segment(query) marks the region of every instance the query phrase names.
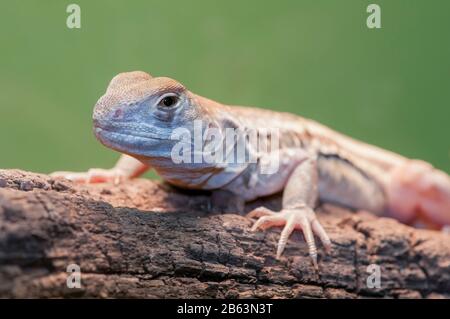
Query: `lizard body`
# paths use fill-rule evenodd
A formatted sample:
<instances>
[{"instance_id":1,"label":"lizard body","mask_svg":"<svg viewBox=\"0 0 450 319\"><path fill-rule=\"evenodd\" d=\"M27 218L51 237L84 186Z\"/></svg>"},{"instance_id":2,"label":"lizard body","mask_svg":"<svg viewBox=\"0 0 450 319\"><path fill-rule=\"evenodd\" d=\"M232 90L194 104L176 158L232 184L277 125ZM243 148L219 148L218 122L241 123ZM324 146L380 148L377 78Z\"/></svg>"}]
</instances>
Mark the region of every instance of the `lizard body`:
<instances>
[{"instance_id":1,"label":"lizard body","mask_svg":"<svg viewBox=\"0 0 450 319\"><path fill-rule=\"evenodd\" d=\"M138 176L151 167L167 182L185 188L213 190L216 194L225 191L234 195L236 202L244 202L283 191L283 209L279 212L273 212L263 207L250 212L249 217L259 217L253 228L267 228L273 226L285 226L281 234L276 257L281 256L289 236L296 227L303 231L314 265L317 266L317 253L313 233L318 236L326 249L330 248L331 242L315 215L314 210L317 200L339 204L357 210L366 210L379 214L388 214L405 222L412 223L420 219L436 226L450 225L450 177L445 173L435 169L428 163L409 159L386 150L352 139L318 123L292 114L241 106L229 106L213 101L190 92L180 83L170 78L153 77L144 72L137 71L120 74L113 78L106 92L96 104L93 115L95 136L106 146L125 154L111 170L93 169L86 173L56 172L53 176L60 176L79 181L97 182L114 181ZM255 131L258 136L267 128L276 129L279 134L275 150L261 152L250 143L245 151L256 158L254 162L232 163L174 163L173 151L179 141L173 138L174 131L181 127L193 134L195 121L202 121L202 133L211 127L223 132L230 128L245 131ZM262 166L279 165L275 173L261 173Z\"/></svg>"}]
</instances>

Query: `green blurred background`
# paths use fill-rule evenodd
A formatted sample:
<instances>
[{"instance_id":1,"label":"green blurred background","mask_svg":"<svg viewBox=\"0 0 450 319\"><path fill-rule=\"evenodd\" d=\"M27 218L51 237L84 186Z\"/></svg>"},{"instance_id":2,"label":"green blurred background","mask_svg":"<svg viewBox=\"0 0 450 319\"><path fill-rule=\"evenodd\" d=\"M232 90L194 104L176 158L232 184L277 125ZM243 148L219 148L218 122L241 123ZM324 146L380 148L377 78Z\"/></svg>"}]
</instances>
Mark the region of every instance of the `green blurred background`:
<instances>
[{"instance_id":1,"label":"green blurred background","mask_svg":"<svg viewBox=\"0 0 450 319\"><path fill-rule=\"evenodd\" d=\"M0 167L49 172L56 170L85 170L91 167L111 167L119 155L100 145L94 138L91 128L92 107L114 75L122 71L143 70L155 76L168 76L183 82L191 91L225 103L257 106L292 112L317 120L347 134L408 156L427 160L443 170L450 171L450 18L450 1L403 0L305 1L181 1L5 1L0 6ZM366 25L366 6L373 2L380 4L382 12L382 30L368 29ZM72 2L81 5L81 29L67 29L66 24L66 6Z\"/></svg>"}]
</instances>

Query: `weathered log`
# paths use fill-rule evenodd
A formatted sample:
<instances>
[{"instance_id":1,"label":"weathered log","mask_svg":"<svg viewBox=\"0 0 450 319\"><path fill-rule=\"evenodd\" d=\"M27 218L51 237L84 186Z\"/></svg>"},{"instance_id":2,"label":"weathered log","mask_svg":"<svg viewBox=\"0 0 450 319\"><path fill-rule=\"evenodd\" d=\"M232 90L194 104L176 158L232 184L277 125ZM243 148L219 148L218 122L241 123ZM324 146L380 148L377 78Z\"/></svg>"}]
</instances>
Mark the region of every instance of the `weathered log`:
<instances>
[{"instance_id":1,"label":"weathered log","mask_svg":"<svg viewBox=\"0 0 450 319\"><path fill-rule=\"evenodd\" d=\"M318 217L332 238L333 248L329 255L325 255L319 243L319 272L315 271L308 256L306 245L299 231L293 235L281 260L274 259L279 230L250 233L251 219L235 214L217 214L209 212L209 194L181 191L151 180L137 179L116 186L108 184L79 185L63 180L53 180L49 176L15 170L0 170L0 297L67 297L222 298L281 298L436 297L450 298L450 236L439 232L414 229L387 218L381 218L365 213L356 213L340 208L327 205L320 207ZM81 288L68 288L66 281L69 275L66 268L71 264L78 264L81 270ZM367 267L372 264L380 266L380 288L373 287L374 279ZM277 196L248 205L247 209L263 204L276 208L280 204Z\"/></svg>"}]
</instances>

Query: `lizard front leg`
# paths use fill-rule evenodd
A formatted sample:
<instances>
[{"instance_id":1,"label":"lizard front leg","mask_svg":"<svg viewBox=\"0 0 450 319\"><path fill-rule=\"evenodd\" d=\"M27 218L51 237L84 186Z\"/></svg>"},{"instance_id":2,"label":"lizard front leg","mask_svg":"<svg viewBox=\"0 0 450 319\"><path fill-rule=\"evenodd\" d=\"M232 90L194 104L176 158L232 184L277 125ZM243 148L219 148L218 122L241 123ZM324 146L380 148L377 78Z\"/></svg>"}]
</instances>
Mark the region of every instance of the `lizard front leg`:
<instances>
[{"instance_id":1,"label":"lizard front leg","mask_svg":"<svg viewBox=\"0 0 450 319\"><path fill-rule=\"evenodd\" d=\"M124 180L140 176L149 169L148 165L130 156L123 154L113 168L109 169L92 168L85 172L73 172L61 171L50 174L53 177L60 177L81 183L97 183L112 182L117 184Z\"/></svg>"},{"instance_id":2,"label":"lizard front leg","mask_svg":"<svg viewBox=\"0 0 450 319\"><path fill-rule=\"evenodd\" d=\"M288 180L283 192L282 209L280 212L274 212L262 207L256 209L249 213L248 217L260 217L253 226L252 230L259 228L265 229L274 226L284 226L278 243L277 254L277 258L280 258L290 235L296 229L301 229L303 233L309 249L309 253L316 269L318 268L317 261L317 251L314 236L315 233L321 240L323 245L327 251L331 248L331 242L326 232L318 220L313 209L318 196L318 178L317 163L315 158L308 158L299 164L293 171Z\"/></svg>"}]
</instances>

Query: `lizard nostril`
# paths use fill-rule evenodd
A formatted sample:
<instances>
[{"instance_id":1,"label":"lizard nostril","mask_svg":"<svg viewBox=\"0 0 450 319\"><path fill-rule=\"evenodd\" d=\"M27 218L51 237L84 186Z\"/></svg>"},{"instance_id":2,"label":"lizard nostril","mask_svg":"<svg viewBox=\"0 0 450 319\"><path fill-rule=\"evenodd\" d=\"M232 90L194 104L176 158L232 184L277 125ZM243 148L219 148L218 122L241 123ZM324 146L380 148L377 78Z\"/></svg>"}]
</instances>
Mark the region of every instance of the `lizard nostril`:
<instances>
[{"instance_id":1,"label":"lizard nostril","mask_svg":"<svg viewBox=\"0 0 450 319\"><path fill-rule=\"evenodd\" d=\"M120 109L116 109L114 113L114 118L121 118L123 116L123 112L122 109L118 108Z\"/></svg>"}]
</instances>

